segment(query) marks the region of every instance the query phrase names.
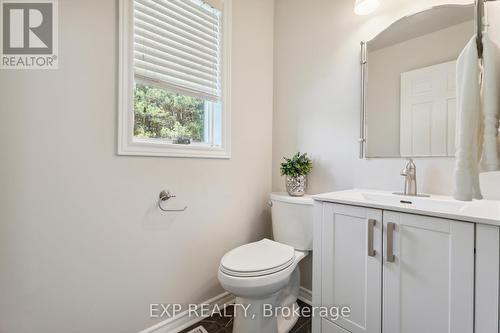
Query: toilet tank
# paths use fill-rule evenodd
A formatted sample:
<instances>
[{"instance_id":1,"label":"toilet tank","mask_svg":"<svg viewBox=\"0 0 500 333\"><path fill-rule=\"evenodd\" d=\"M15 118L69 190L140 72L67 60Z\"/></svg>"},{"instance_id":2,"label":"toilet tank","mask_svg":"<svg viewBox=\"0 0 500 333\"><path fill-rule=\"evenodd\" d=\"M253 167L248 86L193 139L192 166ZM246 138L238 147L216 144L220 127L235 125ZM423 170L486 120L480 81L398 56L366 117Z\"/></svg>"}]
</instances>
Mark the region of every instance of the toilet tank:
<instances>
[{"instance_id":1,"label":"toilet tank","mask_svg":"<svg viewBox=\"0 0 500 333\"><path fill-rule=\"evenodd\" d=\"M285 193L272 193L270 197L272 205L272 221L273 237L275 241L292 246L296 249L304 251L312 250L313 242L313 200L310 196L296 197L292 197Z\"/></svg>"}]
</instances>

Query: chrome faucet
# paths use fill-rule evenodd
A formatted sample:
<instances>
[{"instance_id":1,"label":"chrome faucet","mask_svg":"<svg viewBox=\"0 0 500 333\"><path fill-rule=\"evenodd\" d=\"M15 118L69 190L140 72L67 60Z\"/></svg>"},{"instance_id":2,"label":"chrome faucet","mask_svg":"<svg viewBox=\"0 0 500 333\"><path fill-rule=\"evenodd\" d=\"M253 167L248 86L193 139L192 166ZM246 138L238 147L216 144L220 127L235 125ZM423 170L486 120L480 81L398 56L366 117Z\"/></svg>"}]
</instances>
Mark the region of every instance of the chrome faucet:
<instances>
[{"instance_id":1,"label":"chrome faucet","mask_svg":"<svg viewBox=\"0 0 500 333\"><path fill-rule=\"evenodd\" d=\"M400 175L405 177L405 185L403 195L412 196L417 196L416 172L416 166L412 159L408 158L407 164L405 166L403 170L402 169Z\"/></svg>"}]
</instances>

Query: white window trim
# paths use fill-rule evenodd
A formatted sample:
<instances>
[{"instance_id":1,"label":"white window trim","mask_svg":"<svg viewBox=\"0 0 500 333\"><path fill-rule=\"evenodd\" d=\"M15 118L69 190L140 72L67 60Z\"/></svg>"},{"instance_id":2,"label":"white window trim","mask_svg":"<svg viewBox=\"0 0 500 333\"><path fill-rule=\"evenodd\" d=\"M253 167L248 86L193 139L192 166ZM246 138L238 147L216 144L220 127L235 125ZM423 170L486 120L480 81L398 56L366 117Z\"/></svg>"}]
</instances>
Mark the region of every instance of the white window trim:
<instances>
[{"instance_id":1,"label":"white window trim","mask_svg":"<svg viewBox=\"0 0 500 333\"><path fill-rule=\"evenodd\" d=\"M167 143L159 141L139 142L133 138L134 94L133 39L133 0L119 0L119 58L118 77L119 81L118 92L118 134L117 155L172 157L229 159L231 155L231 120L230 116L231 106L231 62L232 0L223 0L223 61L222 94L222 142L221 147L212 147L201 144L181 145Z\"/></svg>"}]
</instances>

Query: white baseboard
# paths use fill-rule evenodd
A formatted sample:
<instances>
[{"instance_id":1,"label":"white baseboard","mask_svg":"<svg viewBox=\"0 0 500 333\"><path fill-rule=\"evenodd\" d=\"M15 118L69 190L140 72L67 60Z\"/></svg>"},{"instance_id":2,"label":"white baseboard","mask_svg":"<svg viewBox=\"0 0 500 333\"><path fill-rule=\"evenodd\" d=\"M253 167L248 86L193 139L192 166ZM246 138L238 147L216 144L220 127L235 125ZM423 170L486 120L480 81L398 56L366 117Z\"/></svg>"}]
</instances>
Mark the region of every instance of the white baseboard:
<instances>
[{"instance_id":1,"label":"white baseboard","mask_svg":"<svg viewBox=\"0 0 500 333\"><path fill-rule=\"evenodd\" d=\"M167 319L155 325L138 333L177 333L200 321L204 319L203 317L190 317L188 311L185 311L180 313L174 317ZM222 308L225 305L233 303L235 298L233 295L227 292L225 292L213 298L202 303L203 304L209 304L209 308L211 309L217 305Z\"/></svg>"},{"instance_id":2,"label":"white baseboard","mask_svg":"<svg viewBox=\"0 0 500 333\"><path fill-rule=\"evenodd\" d=\"M204 319L203 317L198 317L192 318L188 316L188 311L184 311L176 316L165 320L138 333L177 333L194 324ZM209 304L209 307L212 308L217 305L217 306L221 307L234 302L235 298L232 294L226 292L202 303L203 304ZM312 305L312 291L300 286L298 299L309 305Z\"/></svg>"},{"instance_id":3,"label":"white baseboard","mask_svg":"<svg viewBox=\"0 0 500 333\"><path fill-rule=\"evenodd\" d=\"M301 287L300 286L298 299L307 304L311 306L312 306L312 291L303 287Z\"/></svg>"}]
</instances>

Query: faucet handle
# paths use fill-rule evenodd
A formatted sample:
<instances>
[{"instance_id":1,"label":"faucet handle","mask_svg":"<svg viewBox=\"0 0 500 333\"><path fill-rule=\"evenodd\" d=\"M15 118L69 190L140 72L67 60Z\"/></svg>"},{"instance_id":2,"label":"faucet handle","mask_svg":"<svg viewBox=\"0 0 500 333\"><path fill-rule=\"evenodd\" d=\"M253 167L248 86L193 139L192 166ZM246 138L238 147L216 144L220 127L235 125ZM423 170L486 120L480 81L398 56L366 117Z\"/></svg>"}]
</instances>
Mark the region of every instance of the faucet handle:
<instances>
[{"instance_id":1,"label":"faucet handle","mask_svg":"<svg viewBox=\"0 0 500 333\"><path fill-rule=\"evenodd\" d=\"M405 169L407 170L412 169L416 169L416 166L412 158L408 157L410 158L405 159L407 160L406 166L405 164Z\"/></svg>"},{"instance_id":2,"label":"faucet handle","mask_svg":"<svg viewBox=\"0 0 500 333\"><path fill-rule=\"evenodd\" d=\"M407 175L411 172L413 172L416 170L416 166L412 158L408 157L410 158L405 159L407 160L407 162L402 170L401 169L400 175L403 176L409 176Z\"/></svg>"}]
</instances>

